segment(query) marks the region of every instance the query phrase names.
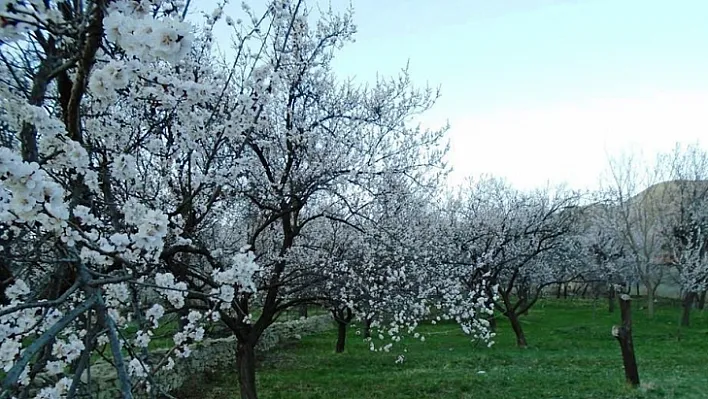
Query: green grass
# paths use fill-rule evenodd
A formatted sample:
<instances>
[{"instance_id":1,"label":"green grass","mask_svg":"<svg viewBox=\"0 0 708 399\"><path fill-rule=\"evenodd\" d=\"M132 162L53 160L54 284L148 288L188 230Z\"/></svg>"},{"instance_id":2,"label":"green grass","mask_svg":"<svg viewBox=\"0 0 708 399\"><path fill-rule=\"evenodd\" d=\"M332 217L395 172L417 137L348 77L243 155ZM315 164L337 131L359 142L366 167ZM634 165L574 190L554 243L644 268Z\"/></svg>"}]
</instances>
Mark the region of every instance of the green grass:
<instances>
[{"instance_id":1,"label":"green grass","mask_svg":"<svg viewBox=\"0 0 708 399\"><path fill-rule=\"evenodd\" d=\"M426 342L406 340L389 353L372 353L355 332L355 327L350 331L345 354L334 354L335 331L304 338L301 342L268 354L259 364L257 384L261 398L518 398L708 398L708 312L693 312L692 327L680 331L677 327L680 309L670 304L659 304L656 318L648 320L637 302L634 311L634 337L642 388L635 390L626 387L618 344L610 333L611 326L619 321L619 313L607 313L605 302L599 301L595 310L589 301L561 301L542 301L522 320L530 347L524 350L516 348L513 333L506 322L500 320L496 345L490 348L476 346L453 324L428 325L420 329L428 334ZM225 369L183 392L182 397L217 398L238 396L237 375ZM398 365L393 362L404 347L408 349L405 363Z\"/></svg>"}]
</instances>

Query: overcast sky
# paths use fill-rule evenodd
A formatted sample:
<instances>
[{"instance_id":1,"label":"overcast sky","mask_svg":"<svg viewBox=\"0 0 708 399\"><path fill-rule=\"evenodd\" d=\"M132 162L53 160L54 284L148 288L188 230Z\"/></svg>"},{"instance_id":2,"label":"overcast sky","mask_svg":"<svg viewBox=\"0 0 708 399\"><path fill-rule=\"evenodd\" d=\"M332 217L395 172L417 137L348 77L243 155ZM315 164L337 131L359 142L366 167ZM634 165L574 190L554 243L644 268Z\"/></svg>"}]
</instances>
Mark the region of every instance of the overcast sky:
<instances>
[{"instance_id":1,"label":"overcast sky","mask_svg":"<svg viewBox=\"0 0 708 399\"><path fill-rule=\"evenodd\" d=\"M358 32L355 43L344 48L334 61L337 74L356 77L363 82L373 80L376 74L393 75L409 61L414 82L442 87L442 99L424 119L424 123L434 127L451 121L451 164L455 169L454 182L465 176L489 173L507 178L521 189L565 182L576 188L593 187L607 163L607 155L635 147L647 153L671 149L676 141L708 144L708 0L352 0ZM333 8L344 10L349 1L331 0Z\"/></svg>"}]
</instances>

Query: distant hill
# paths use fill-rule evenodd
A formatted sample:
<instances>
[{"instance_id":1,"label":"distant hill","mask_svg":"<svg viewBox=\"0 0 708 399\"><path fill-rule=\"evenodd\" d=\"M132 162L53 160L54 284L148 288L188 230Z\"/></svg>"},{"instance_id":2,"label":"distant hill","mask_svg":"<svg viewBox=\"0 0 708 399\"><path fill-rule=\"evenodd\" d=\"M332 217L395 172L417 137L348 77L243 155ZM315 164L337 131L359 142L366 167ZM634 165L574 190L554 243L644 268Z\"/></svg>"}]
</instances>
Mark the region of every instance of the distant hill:
<instances>
[{"instance_id":1,"label":"distant hill","mask_svg":"<svg viewBox=\"0 0 708 399\"><path fill-rule=\"evenodd\" d=\"M658 229L666 222L670 224L676 223L681 215L681 211L696 201L701 201L708 205L708 180L671 180L652 185L630 198L624 203L623 211L630 219L630 223L636 228L644 231L649 234L659 234ZM580 221L585 229L602 229L602 222L612 222L602 217L618 208L608 203L597 202L582 207ZM659 288L659 295L664 296L678 297L680 293L680 287L677 283L677 276L674 269L669 269ZM654 254L660 259L664 259L665 254Z\"/></svg>"},{"instance_id":2,"label":"distant hill","mask_svg":"<svg viewBox=\"0 0 708 399\"><path fill-rule=\"evenodd\" d=\"M708 180L673 180L655 184L645 189L645 190L630 198L628 202L631 204L641 204L646 208L657 208L657 210L668 206L671 207L685 205L695 200L708 197Z\"/></svg>"}]
</instances>

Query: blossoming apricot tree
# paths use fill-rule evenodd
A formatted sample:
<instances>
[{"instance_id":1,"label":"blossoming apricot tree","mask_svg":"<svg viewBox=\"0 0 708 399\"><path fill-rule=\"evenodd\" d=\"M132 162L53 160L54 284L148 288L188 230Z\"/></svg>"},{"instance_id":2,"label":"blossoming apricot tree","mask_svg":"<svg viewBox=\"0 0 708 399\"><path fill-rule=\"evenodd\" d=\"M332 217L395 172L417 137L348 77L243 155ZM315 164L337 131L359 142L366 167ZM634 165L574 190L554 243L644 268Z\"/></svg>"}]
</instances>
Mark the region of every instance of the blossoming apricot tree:
<instances>
[{"instance_id":1,"label":"blossoming apricot tree","mask_svg":"<svg viewBox=\"0 0 708 399\"><path fill-rule=\"evenodd\" d=\"M205 337L205 324L221 319L237 337L241 396L256 398L254 348L263 332L286 309L318 299L297 294L327 275L322 265L302 258L302 250L322 219L342 224L349 215L351 198L395 176L412 182L427 178L442 166L444 130L424 130L411 126L411 117L432 107L437 93L413 88L407 73L363 87L337 81L330 67L334 52L351 39L355 29L350 14L325 13L312 25L304 1L274 0L260 16L244 6L245 20L224 19L233 30L236 51L229 63L220 61L212 47L214 27L223 16L223 3L196 25L186 22L188 1L122 0L63 1L1 0L0 7L0 269L1 273L0 358L3 397L30 392L39 397L69 397L92 390L89 371L97 354L115 366L122 396L129 399L138 388L156 396L155 372L173 367L176 358L189 356L190 344ZM173 331L171 347L162 355L155 355L151 337L171 314L177 314L179 327ZM401 248L389 248L391 274L401 275L396 268ZM428 271L435 265L428 260L414 267Z\"/></svg>"}]
</instances>

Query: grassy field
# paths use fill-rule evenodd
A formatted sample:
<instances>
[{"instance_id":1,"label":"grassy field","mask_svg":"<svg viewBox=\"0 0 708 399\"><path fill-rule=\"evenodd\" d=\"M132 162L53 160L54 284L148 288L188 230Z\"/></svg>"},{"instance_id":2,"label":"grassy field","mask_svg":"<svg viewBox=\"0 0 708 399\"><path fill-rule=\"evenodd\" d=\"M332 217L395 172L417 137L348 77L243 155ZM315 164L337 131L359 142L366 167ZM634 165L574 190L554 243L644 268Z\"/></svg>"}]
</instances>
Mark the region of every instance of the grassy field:
<instances>
[{"instance_id":1,"label":"grassy field","mask_svg":"<svg viewBox=\"0 0 708 399\"><path fill-rule=\"evenodd\" d=\"M708 312L694 312L692 327L679 331L677 327L679 308L660 303L657 316L649 321L635 303L634 337L642 387L636 391L625 386L618 344L610 334L611 325L618 322L619 313L609 314L602 301L594 308L590 301L550 301L539 303L523 321L530 347L524 350L515 348L513 333L505 322L500 323L496 345L491 348L475 347L454 324L426 325L422 330L428 334L426 342L408 341L388 353L372 353L352 328L346 353L334 354L335 331L304 338L301 342L269 354L260 362L258 373L258 386L261 398L517 398L708 398ZM215 398L238 397L237 375L224 371L210 376L184 392L181 397ZM393 364L405 346L408 350L404 364Z\"/></svg>"}]
</instances>

